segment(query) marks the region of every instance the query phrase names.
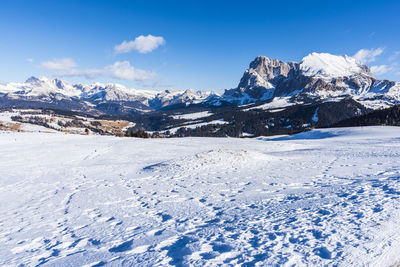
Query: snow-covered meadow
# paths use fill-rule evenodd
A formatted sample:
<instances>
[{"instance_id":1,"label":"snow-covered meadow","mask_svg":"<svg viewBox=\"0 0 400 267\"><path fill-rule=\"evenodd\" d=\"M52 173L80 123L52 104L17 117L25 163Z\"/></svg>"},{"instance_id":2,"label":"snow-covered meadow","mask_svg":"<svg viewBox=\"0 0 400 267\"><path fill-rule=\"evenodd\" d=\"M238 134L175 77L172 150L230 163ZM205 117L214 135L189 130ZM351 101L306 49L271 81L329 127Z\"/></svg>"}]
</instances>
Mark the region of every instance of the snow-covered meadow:
<instances>
[{"instance_id":1,"label":"snow-covered meadow","mask_svg":"<svg viewBox=\"0 0 400 267\"><path fill-rule=\"evenodd\" d=\"M254 139L212 138L144 139L40 133L0 133L0 265L98 266L105 265L115 266L128 265L144 266L159 265L193 266L236 265L290 265L389 266L399 262L400 240L400 127L365 127L317 130L296 135Z\"/></svg>"}]
</instances>

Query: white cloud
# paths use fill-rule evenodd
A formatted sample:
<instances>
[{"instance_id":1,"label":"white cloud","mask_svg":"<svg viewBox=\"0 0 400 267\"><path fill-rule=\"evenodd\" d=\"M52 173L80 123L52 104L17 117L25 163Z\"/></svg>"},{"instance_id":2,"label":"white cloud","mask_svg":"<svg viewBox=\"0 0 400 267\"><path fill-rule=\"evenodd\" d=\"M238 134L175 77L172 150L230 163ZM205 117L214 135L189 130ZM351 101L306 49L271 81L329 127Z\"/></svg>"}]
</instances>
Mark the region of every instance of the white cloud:
<instances>
[{"instance_id":1,"label":"white cloud","mask_svg":"<svg viewBox=\"0 0 400 267\"><path fill-rule=\"evenodd\" d=\"M120 44L115 46L114 49L115 53L127 53L133 50L137 50L138 52L143 53L143 54L148 53L154 50L158 47L165 44L165 41L163 37L159 36L155 36L149 34L149 35L145 36L143 35L139 36L132 41L124 41Z\"/></svg>"},{"instance_id":2,"label":"white cloud","mask_svg":"<svg viewBox=\"0 0 400 267\"><path fill-rule=\"evenodd\" d=\"M395 53L389 57L389 61L393 61L400 55L400 51L395 51L397 52L393 52Z\"/></svg>"},{"instance_id":3,"label":"white cloud","mask_svg":"<svg viewBox=\"0 0 400 267\"><path fill-rule=\"evenodd\" d=\"M75 67L76 65L75 61L73 59L69 58L63 58L59 59L55 59L51 61L42 62L40 66L43 68L51 70L67 70Z\"/></svg>"},{"instance_id":4,"label":"white cloud","mask_svg":"<svg viewBox=\"0 0 400 267\"><path fill-rule=\"evenodd\" d=\"M29 58L25 59L28 60L26 61L31 63L35 60L33 58Z\"/></svg>"},{"instance_id":5,"label":"white cloud","mask_svg":"<svg viewBox=\"0 0 400 267\"><path fill-rule=\"evenodd\" d=\"M113 64L106 66L102 69L96 69L78 70L74 69L63 72L56 74L59 76L83 76L89 79L92 79L98 77L107 77L124 80L137 81L148 80L153 78L157 75L153 72L151 72L144 70L136 69L131 65L129 61L118 61Z\"/></svg>"},{"instance_id":6,"label":"white cloud","mask_svg":"<svg viewBox=\"0 0 400 267\"><path fill-rule=\"evenodd\" d=\"M353 57L354 58L363 64L375 61L376 57L382 54L384 50L384 48L377 48L375 49L362 49L357 52Z\"/></svg>"},{"instance_id":7,"label":"white cloud","mask_svg":"<svg viewBox=\"0 0 400 267\"><path fill-rule=\"evenodd\" d=\"M374 74L379 75L384 74L392 70L392 67L385 65L378 65L370 67L371 72Z\"/></svg>"}]
</instances>

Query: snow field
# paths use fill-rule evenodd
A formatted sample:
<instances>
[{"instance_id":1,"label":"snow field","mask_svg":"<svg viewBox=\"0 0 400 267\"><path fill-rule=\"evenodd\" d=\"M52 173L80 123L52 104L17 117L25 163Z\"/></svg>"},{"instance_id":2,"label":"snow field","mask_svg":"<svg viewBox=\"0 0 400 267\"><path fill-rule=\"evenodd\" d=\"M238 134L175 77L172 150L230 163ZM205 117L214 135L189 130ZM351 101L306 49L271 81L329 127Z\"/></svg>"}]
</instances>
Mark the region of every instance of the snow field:
<instances>
[{"instance_id":1,"label":"snow field","mask_svg":"<svg viewBox=\"0 0 400 267\"><path fill-rule=\"evenodd\" d=\"M297 135L251 139L213 138L144 139L33 133L0 133L0 208L0 265L33 265L46 264L50 266L69 265L73 266L128 265L150 266L155 265L195 266L234 265L250 266L259 265L293 265L388 266L399 260L398 254L400 234L399 224L400 168L398 161L400 153L400 127L364 127L317 130Z\"/></svg>"}]
</instances>

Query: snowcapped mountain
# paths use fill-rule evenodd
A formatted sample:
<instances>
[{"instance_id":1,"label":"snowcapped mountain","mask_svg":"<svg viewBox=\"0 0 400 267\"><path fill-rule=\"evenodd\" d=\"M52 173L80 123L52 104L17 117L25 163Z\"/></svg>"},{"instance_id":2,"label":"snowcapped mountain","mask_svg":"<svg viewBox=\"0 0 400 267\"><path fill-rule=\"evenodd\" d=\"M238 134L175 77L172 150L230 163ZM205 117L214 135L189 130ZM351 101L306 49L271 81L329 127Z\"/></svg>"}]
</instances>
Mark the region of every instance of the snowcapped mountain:
<instances>
[{"instance_id":1,"label":"snowcapped mountain","mask_svg":"<svg viewBox=\"0 0 400 267\"><path fill-rule=\"evenodd\" d=\"M35 107L39 106L38 101L44 107L54 108L51 104L62 101L66 106L62 109L68 109L68 102L71 102L71 108L77 109L81 111L87 111L94 108L106 113L120 114L125 113L148 112L171 105L199 103L210 97L219 96L215 93L190 90L183 91L181 90L167 90L163 91L145 90L138 90L126 87L120 84L110 84L94 83L90 85L82 84L73 84L57 79L51 79L47 77L30 77L23 83L14 83L0 84L0 94L2 106L7 106L11 101L14 106L23 103L25 108L29 102L35 103Z\"/></svg>"},{"instance_id":2,"label":"snowcapped mountain","mask_svg":"<svg viewBox=\"0 0 400 267\"><path fill-rule=\"evenodd\" d=\"M368 67L358 62L354 58L347 56L339 56L326 53L312 53L303 58L300 63L294 62L287 63L278 60L260 56L250 63L249 69L246 70L237 88L226 90L222 97L224 101L241 105L258 101L272 101L277 98L290 97L290 101L294 103L314 102L321 100L327 101L339 98L349 97L359 102L365 106L373 109L390 106L399 103L400 97L400 83L384 80L379 80L373 76Z\"/></svg>"},{"instance_id":3,"label":"snowcapped mountain","mask_svg":"<svg viewBox=\"0 0 400 267\"><path fill-rule=\"evenodd\" d=\"M163 109L189 108L193 106L211 107L253 105L250 109L260 109L267 110L296 105L306 105L324 102L337 102L343 99L352 99L367 109L375 109L386 108L400 103L400 83L386 80L380 80L374 77L369 68L349 56L339 56L326 53L312 53L303 58L301 62L286 62L261 56L254 59L241 78L237 88L225 90L223 96L215 93L190 90L168 90L160 91L131 89L119 84L110 84L94 83L90 85L84 84L73 84L57 79L52 79L45 77L31 77L23 83L14 83L0 84L0 107L19 107L50 108L120 116L128 114L146 113Z\"/></svg>"},{"instance_id":4,"label":"snowcapped mountain","mask_svg":"<svg viewBox=\"0 0 400 267\"><path fill-rule=\"evenodd\" d=\"M184 91L174 90L167 90L158 92L150 102L151 106L155 108L160 108L168 106L175 105L184 104L185 106L191 104L198 104L210 99L214 97L219 97L219 95L215 93L207 91L201 92L203 91L197 91L190 89Z\"/></svg>"},{"instance_id":5,"label":"snowcapped mountain","mask_svg":"<svg viewBox=\"0 0 400 267\"><path fill-rule=\"evenodd\" d=\"M353 58L346 55L342 56L333 55L326 53L312 53L303 58L302 62L300 64L300 69L303 75L307 76L311 76L320 78L329 79L349 76L361 73L368 76L372 76L369 70L366 66L360 64Z\"/></svg>"},{"instance_id":6,"label":"snowcapped mountain","mask_svg":"<svg viewBox=\"0 0 400 267\"><path fill-rule=\"evenodd\" d=\"M38 78L34 77L30 77L23 83L9 83L4 85L0 85L0 94L13 96L17 97L19 96L30 97L47 98L56 96L63 97L78 97L80 94L82 92L73 86L62 81L58 79L52 80L46 77L42 77Z\"/></svg>"}]
</instances>

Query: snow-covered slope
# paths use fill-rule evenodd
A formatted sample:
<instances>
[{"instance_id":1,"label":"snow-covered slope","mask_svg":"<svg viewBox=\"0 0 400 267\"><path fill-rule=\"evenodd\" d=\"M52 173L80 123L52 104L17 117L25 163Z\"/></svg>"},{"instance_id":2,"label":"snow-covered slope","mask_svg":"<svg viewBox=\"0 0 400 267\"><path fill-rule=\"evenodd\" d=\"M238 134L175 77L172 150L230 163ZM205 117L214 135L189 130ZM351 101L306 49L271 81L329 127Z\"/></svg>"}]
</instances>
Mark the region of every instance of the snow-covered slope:
<instances>
[{"instance_id":1,"label":"snow-covered slope","mask_svg":"<svg viewBox=\"0 0 400 267\"><path fill-rule=\"evenodd\" d=\"M342 56L333 55L328 53L313 53L303 58L300 64L300 69L303 75L308 76L327 78L333 78L346 77L358 74L368 75L372 76L368 68L359 63L353 58L346 55Z\"/></svg>"},{"instance_id":2,"label":"snow-covered slope","mask_svg":"<svg viewBox=\"0 0 400 267\"><path fill-rule=\"evenodd\" d=\"M11 266L44 264L50 266L215 266L219 265L262 266L393 266L400 261L400 209L400 168L398 162L400 151L400 127L364 127L319 130L289 137L246 139L188 138L156 140L75 135L6 133L0 134L0 204L0 266Z\"/></svg>"}]
</instances>

